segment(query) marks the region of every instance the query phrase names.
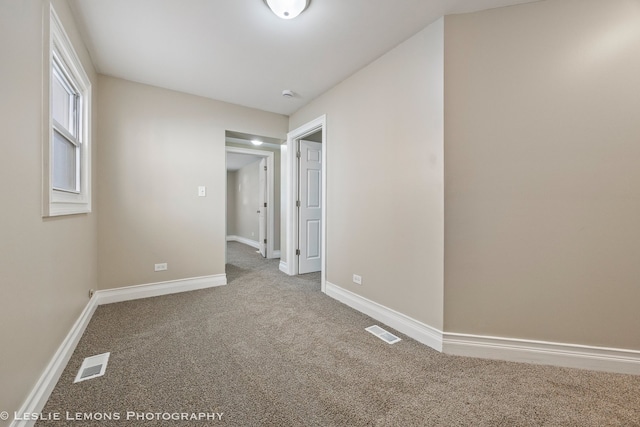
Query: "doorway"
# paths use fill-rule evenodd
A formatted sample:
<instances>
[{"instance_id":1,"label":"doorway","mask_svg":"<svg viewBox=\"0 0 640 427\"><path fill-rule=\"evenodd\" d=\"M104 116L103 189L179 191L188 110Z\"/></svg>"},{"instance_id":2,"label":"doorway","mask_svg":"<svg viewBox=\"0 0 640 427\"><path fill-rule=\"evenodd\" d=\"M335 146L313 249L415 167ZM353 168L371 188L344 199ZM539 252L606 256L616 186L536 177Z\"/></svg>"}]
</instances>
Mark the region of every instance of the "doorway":
<instances>
[{"instance_id":1,"label":"doorway","mask_svg":"<svg viewBox=\"0 0 640 427\"><path fill-rule=\"evenodd\" d=\"M227 229L227 241L237 241L256 248L264 258L276 258L280 256L274 245L275 241L275 226L274 167L274 153L255 149L226 146L227 160L227 217L226 221ZM229 234L230 224L234 230L239 228L234 224L235 219L229 215L230 205L237 197L241 197L237 204L243 208L242 216L244 217L242 229L248 229L247 233ZM238 173L242 172L243 182L229 179L235 168ZM251 185L251 190L246 186ZM241 165L240 167L230 165Z\"/></svg>"},{"instance_id":2,"label":"doorway","mask_svg":"<svg viewBox=\"0 0 640 427\"><path fill-rule=\"evenodd\" d=\"M286 212L286 261L281 264L281 270L290 275L296 275L311 271L321 271L321 290L325 293L326 279L326 206L327 157L326 116L322 116L288 133L286 147L283 147L283 160L286 154L286 171L283 171L283 190Z\"/></svg>"}]
</instances>

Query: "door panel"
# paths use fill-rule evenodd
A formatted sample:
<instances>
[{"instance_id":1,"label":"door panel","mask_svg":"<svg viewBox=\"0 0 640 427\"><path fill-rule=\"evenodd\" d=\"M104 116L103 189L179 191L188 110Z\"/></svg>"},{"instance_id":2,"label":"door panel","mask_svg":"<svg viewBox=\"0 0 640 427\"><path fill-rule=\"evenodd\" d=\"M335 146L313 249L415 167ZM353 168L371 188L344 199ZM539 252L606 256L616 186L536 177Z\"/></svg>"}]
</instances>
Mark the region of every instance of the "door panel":
<instances>
[{"instance_id":1,"label":"door panel","mask_svg":"<svg viewBox=\"0 0 640 427\"><path fill-rule=\"evenodd\" d=\"M322 211L321 198L321 174L322 144L308 141L300 141L299 184L299 198L300 202L299 215L299 244L300 254L298 258L299 273L302 274L321 270L321 217Z\"/></svg>"},{"instance_id":2,"label":"door panel","mask_svg":"<svg viewBox=\"0 0 640 427\"><path fill-rule=\"evenodd\" d=\"M320 259L320 220L307 220L307 246L306 244L307 251L307 259L310 260L316 259Z\"/></svg>"},{"instance_id":3,"label":"door panel","mask_svg":"<svg viewBox=\"0 0 640 427\"><path fill-rule=\"evenodd\" d=\"M307 207L312 208L320 208L321 200L320 187L321 183L320 176L320 171L314 170L308 170L307 177Z\"/></svg>"}]
</instances>

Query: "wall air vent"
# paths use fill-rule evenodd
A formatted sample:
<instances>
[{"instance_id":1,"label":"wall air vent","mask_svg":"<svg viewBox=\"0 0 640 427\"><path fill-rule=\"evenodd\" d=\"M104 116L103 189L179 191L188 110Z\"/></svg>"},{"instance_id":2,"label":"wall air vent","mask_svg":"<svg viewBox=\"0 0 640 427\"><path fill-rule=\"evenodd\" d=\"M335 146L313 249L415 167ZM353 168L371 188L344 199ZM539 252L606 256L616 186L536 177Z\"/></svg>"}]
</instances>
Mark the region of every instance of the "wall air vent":
<instances>
[{"instance_id":1,"label":"wall air vent","mask_svg":"<svg viewBox=\"0 0 640 427\"><path fill-rule=\"evenodd\" d=\"M377 325L374 325L364 329L371 333L389 344L393 344L400 341L402 339L390 333Z\"/></svg>"},{"instance_id":2,"label":"wall air vent","mask_svg":"<svg viewBox=\"0 0 640 427\"><path fill-rule=\"evenodd\" d=\"M74 383L80 382L86 380L95 378L104 375L107 365L110 354L109 352L85 358L76 376Z\"/></svg>"}]
</instances>

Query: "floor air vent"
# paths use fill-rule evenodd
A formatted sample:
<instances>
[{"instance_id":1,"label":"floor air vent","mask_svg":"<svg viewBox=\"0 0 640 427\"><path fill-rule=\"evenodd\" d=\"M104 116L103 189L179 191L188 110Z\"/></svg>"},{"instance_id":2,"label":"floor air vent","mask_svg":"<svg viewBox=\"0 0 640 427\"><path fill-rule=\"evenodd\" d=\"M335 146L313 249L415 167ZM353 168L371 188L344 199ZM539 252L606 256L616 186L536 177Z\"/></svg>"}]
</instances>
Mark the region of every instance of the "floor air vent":
<instances>
[{"instance_id":1,"label":"floor air vent","mask_svg":"<svg viewBox=\"0 0 640 427\"><path fill-rule=\"evenodd\" d=\"M98 377L104 375L108 361L110 353L104 353L86 358L85 358L76 376L74 383L75 383Z\"/></svg>"},{"instance_id":2,"label":"floor air vent","mask_svg":"<svg viewBox=\"0 0 640 427\"><path fill-rule=\"evenodd\" d=\"M393 344L402 340L400 338L388 332L382 328L376 325L374 325L364 329L371 333L389 344Z\"/></svg>"}]
</instances>

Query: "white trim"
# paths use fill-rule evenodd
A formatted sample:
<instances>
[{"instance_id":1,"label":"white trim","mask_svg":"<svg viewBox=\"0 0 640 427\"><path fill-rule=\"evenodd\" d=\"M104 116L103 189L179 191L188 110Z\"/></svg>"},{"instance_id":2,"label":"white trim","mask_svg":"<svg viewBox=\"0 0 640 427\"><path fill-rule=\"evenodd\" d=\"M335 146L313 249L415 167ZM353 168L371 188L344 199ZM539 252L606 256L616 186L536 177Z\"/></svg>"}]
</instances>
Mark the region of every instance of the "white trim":
<instances>
[{"instance_id":1,"label":"white trim","mask_svg":"<svg viewBox=\"0 0 640 427\"><path fill-rule=\"evenodd\" d=\"M226 241L233 241L245 244L249 246L253 247L257 249L260 249L260 245L258 241L256 241L239 236L235 235L230 235L226 237Z\"/></svg>"},{"instance_id":2,"label":"white trim","mask_svg":"<svg viewBox=\"0 0 640 427\"><path fill-rule=\"evenodd\" d=\"M94 295L87 304L77 320L74 324L40 377L29 395L17 413L20 414L27 414L40 413L44 407L49 397L72 355L77 345L92 317L98 305L96 296ZM25 427L34 425L36 421L22 420L15 420L9 425L12 427Z\"/></svg>"},{"instance_id":3,"label":"white trim","mask_svg":"<svg viewBox=\"0 0 640 427\"><path fill-rule=\"evenodd\" d=\"M214 275L168 281L103 290L96 291L94 295L97 299L99 305L107 304L138 299L190 291L226 285L227 283L226 274Z\"/></svg>"},{"instance_id":4,"label":"white trim","mask_svg":"<svg viewBox=\"0 0 640 427\"><path fill-rule=\"evenodd\" d=\"M280 258L281 256L281 251L279 250L274 250L273 254L273 258Z\"/></svg>"},{"instance_id":5,"label":"white trim","mask_svg":"<svg viewBox=\"0 0 640 427\"><path fill-rule=\"evenodd\" d=\"M443 333L439 330L387 307L356 294L327 281L325 294L369 316L426 345L438 351L442 351L442 339Z\"/></svg>"},{"instance_id":6,"label":"white trim","mask_svg":"<svg viewBox=\"0 0 640 427\"><path fill-rule=\"evenodd\" d=\"M279 263L279 270L284 273L287 274L288 274L288 267L287 262L286 262L282 260Z\"/></svg>"},{"instance_id":7,"label":"white trim","mask_svg":"<svg viewBox=\"0 0 640 427\"><path fill-rule=\"evenodd\" d=\"M268 189L267 193L267 237L266 258L275 258L274 253L275 219L274 177L275 153L272 151L225 146L226 153L247 154L256 156L267 159L267 185ZM227 223L226 216L226 208L225 211L225 224ZM241 243L252 245L241 240ZM227 200L227 196L225 192L225 202ZM259 242L257 249L260 249ZM225 184L225 191L227 187ZM225 161L226 163L226 154Z\"/></svg>"},{"instance_id":8,"label":"white trim","mask_svg":"<svg viewBox=\"0 0 640 427\"><path fill-rule=\"evenodd\" d=\"M286 153L282 151L281 164L287 168L287 179L282 184L284 196L281 200L286 200L286 222L287 252L288 268L287 275L298 275L298 265L295 252L298 240L298 212L296 205L298 190L298 163L295 155L298 141L306 136L321 130L322 134L322 182L321 197L322 201L321 228L321 291L326 293L326 237L327 175L327 119L325 114L291 131L287 134Z\"/></svg>"},{"instance_id":9,"label":"white trim","mask_svg":"<svg viewBox=\"0 0 640 427\"><path fill-rule=\"evenodd\" d=\"M619 373L640 375L640 351L552 342L496 337L454 333L445 333L443 345L444 353L448 354L492 359L567 367Z\"/></svg>"}]
</instances>

